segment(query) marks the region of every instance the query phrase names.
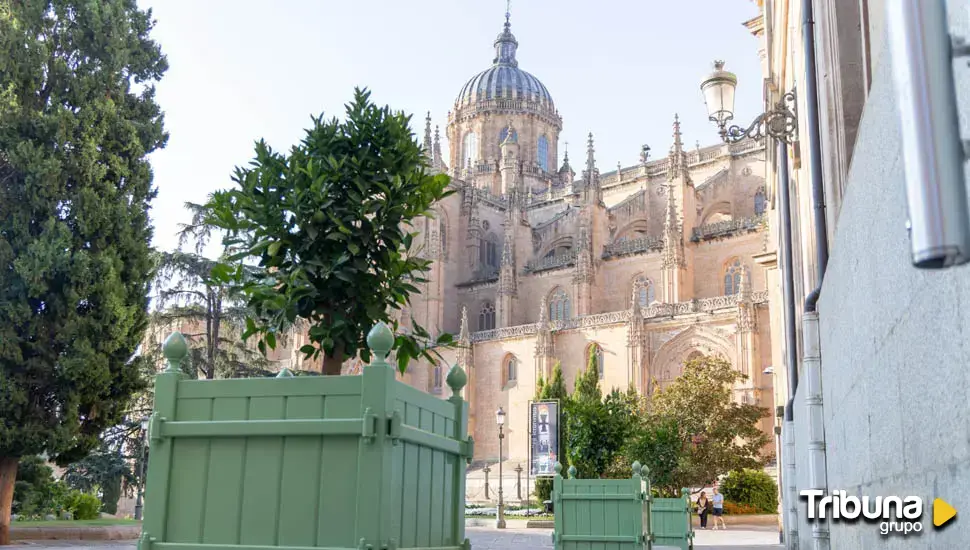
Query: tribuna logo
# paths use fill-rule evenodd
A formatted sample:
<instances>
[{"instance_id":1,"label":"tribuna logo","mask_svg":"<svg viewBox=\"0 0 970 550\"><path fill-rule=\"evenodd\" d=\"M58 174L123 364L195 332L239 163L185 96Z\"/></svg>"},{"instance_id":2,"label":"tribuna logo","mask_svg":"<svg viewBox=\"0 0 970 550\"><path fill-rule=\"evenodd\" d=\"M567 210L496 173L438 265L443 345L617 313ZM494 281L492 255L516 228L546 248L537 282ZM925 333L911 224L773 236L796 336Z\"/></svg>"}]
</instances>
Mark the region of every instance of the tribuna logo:
<instances>
[{"instance_id":1,"label":"tribuna logo","mask_svg":"<svg viewBox=\"0 0 970 550\"><path fill-rule=\"evenodd\" d=\"M830 519L837 520L855 521L861 518L871 522L879 522L880 533L884 535L895 533L906 535L912 532L922 532L923 499L915 496L890 496L862 497L850 496L843 490L836 490L829 496L824 496L823 490L802 490L799 495L807 500L807 516L810 521Z\"/></svg>"}]
</instances>

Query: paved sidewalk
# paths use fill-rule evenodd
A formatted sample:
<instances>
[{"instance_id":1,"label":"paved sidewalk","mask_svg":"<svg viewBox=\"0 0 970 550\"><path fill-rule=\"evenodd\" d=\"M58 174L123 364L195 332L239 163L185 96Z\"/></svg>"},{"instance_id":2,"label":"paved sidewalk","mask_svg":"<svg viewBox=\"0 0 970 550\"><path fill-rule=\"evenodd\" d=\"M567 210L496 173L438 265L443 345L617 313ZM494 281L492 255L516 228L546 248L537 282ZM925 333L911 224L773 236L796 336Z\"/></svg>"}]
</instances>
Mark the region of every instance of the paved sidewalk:
<instances>
[{"instance_id":1,"label":"paved sidewalk","mask_svg":"<svg viewBox=\"0 0 970 550\"><path fill-rule=\"evenodd\" d=\"M484 527L471 527L466 530L474 550L547 550L552 548L551 530L537 529L512 529L500 530ZM701 531L696 534L695 547L716 550L779 550L783 547L777 544L777 533L765 531L741 530L729 530L727 531ZM50 541L23 541L14 543L14 547L21 547L25 550L55 550L69 548L82 548L86 550L135 550L134 541Z\"/></svg>"}]
</instances>

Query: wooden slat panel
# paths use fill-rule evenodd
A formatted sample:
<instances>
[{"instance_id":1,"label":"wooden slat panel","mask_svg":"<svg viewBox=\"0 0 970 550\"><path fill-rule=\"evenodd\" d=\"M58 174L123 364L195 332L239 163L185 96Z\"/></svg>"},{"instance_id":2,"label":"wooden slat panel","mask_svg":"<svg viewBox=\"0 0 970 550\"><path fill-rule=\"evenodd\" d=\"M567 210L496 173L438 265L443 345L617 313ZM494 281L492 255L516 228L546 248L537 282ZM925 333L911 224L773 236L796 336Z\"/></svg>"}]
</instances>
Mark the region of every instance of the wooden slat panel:
<instances>
[{"instance_id":1,"label":"wooden slat panel","mask_svg":"<svg viewBox=\"0 0 970 550\"><path fill-rule=\"evenodd\" d=\"M172 441L172 458L169 485L168 521L165 540L176 542L200 542L202 535L202 524L206 486L207 468L209 456L209 441L203 439L187 440ZM179 398L176 407L176 419L190 421L210 420L213 404L211 399L183 399Z\"/></svg>"},{"instance_id":2,"label":"wooden slat panel","mask_svg":"<svg viewBox=\"0 0 970 550\"><path fill-rule=\"evenodd\" d=\"M282 437L248 437L243 478L243 491L239 543L245 545L275 545L277 534L277 517L279 506L279 497L278 488L281 472ZM250 401L249 418L254 421L267 420L278 420L282 418L285 410L285 397L252 397Z\"/></svg>"},{"instance_id":3,"label":"wooden slat panel","mask_svg":"<svg viewBox=\"0 0 970 550\"><path fill-rule=\"evenodd\" d=\"M307 377L231 379L211 380L180 380L178 390L180 398L257 397L352 395L361 395L361 378L357 376L309 376Z\"/></svg>"},{"instance_id":4,"label":"wooden slat panel","mask_svg":"<svg viewBox=\"0 0 970 550\"><path fill-rule=\"evenodd\" d=\"M359 471L359 446L371 444L361 442L359 438L333 437L322 437L321 481L319 494L316 535L316 545L324 546L357 547L356 535L358 507L360 496L358 492L360 476L369 473ZM325 397L325 418L330 419L359 417L361 413L361 396L340 395ZM370 514L375 514L375 510L370 510Z\"/></svg>"},{"instance_id":5,"label":"wooden slat panel","mask_svg":"<svg viewBox=\"0 0 970 550\"><path fill-rule=\"evenodd\" d=\"M320 436L361 435L363 430L363 419L357 418L348 419L302 419L290 420L276 419L241 421L179 421L162 423L162 437L187 438L257 437L262 436ZM271 399L282 400L282 397L265 397L252 399Z\"/></svg>"},{"instance_id":6,"label":"wooden slat panel","mask_svg":"<svg viewBox=\"0 0 970 550\"><path fill-rule=\"evenodd\" d=\"M212 439L209 443L210 447L205 508L205 523L201 542L215 544L237 544L238 539L243 488L242 483L246 442L244 437ZM249 412L249 398L217 398L213 404L213 419L218 421L231 420L246 420Z\"/></svg>"},{"instance_id":7,"label":"wooden slat panel","mask_svg":"<svg viewBox=\"0 0 970 550\"><path fill-rule=\"evenodd\" d=\"M400 384L394 389L399 400L416 405L423 409L448 419L455 420L456 413L454 405L448 401L440 399L411 386L404 384Z\"/></svg>"},{"instance_id":8,"label":"wooden slat panel","mask_svg":"<svg viewBox=\"0 0 970 550\"><path fill-rule=\"evenodd\" d=\"M279 533L277 544L285 546L314 546L316 539L316 509L319 497L321 440L321 436L307 437L291 437L284 438L283 461L283 475L280 486ZM287 398L286 419L320 419L324 416L323 404L325 399L321 396L300 396Z\"/></svg>"}]
</instances>

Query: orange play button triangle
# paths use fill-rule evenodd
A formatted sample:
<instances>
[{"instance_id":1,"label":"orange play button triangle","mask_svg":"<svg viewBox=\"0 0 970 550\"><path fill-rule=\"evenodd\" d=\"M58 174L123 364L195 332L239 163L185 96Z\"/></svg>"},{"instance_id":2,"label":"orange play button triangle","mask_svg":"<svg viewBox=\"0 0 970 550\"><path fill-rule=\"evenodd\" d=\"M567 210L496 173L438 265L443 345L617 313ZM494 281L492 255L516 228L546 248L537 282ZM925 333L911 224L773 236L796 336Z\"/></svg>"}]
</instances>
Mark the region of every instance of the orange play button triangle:
<instances>
[{"instance_id":1,"label":"orange play button triangle","mask_svg":"<svg viewBox=\"0 0 970 550\"><path fill-rule=\"evenodd\" d=\"M940 527L956 516L957 512L950 504L940 498L936 498L933 503L933 522L935 527Z\"/></svg>"}]
</instances>

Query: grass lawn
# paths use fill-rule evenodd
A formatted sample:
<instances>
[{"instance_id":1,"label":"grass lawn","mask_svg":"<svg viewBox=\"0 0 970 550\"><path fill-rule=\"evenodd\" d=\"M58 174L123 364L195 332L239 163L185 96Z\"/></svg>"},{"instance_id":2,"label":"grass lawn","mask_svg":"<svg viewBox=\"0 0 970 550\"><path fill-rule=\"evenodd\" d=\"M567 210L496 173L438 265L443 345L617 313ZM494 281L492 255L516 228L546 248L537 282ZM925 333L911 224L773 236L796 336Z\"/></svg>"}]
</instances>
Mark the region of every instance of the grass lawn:
<instances>
[{"instance_id":1,"label":"grass lawn","mask_svg":"<svg viewBox=\"0 0 970 550\"><path fill-rule=\"evenodd\" d=\"M39 520L17 521L11 522L11 527L79 527L102 526L131 525L139 524L142 522L131 519L111 518L103 518L91 520L59 520L49 521Z\"/></svg>"}]
</instances>

